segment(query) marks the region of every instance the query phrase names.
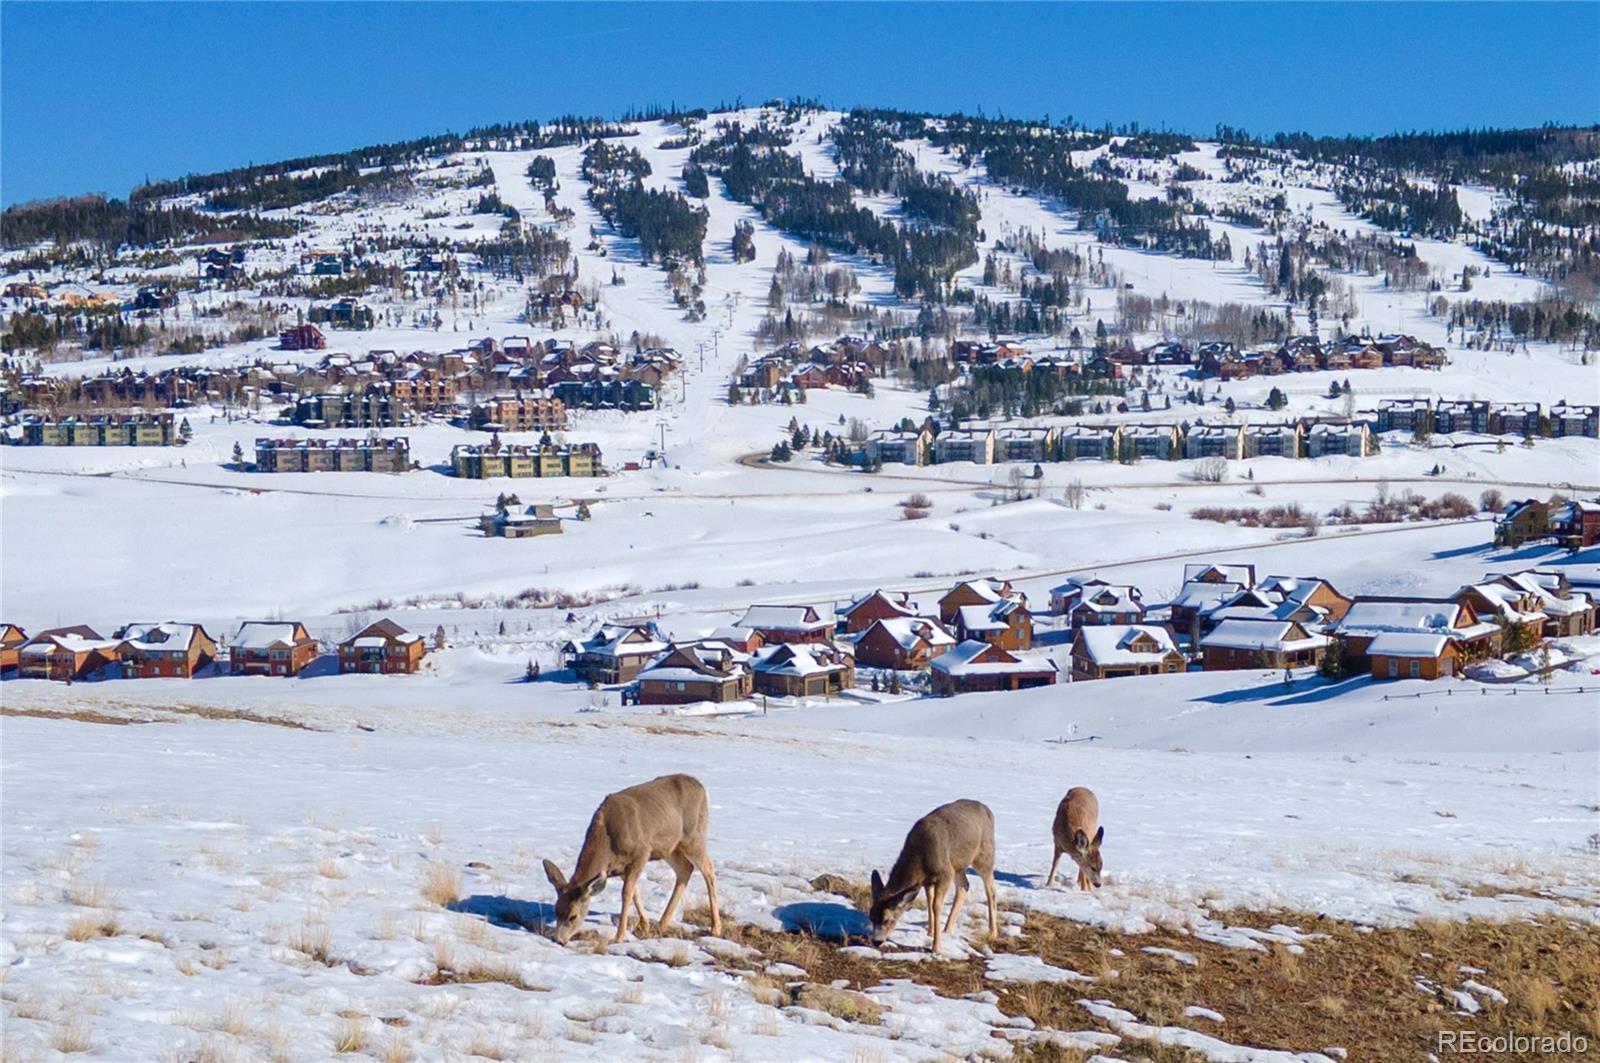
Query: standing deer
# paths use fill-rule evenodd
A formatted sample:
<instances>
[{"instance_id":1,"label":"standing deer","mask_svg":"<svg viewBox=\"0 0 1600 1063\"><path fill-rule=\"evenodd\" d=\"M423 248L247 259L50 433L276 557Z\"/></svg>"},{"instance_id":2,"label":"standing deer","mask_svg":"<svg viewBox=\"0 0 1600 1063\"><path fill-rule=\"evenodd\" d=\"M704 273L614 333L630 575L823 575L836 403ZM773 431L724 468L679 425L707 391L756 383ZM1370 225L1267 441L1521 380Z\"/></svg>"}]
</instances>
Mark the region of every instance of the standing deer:
<instances>
[{"instance_id":1,"label":"standing deer","mask_svg":"<svg viewBox=\"0 0 1600 1063\"><path fill-rule=\"evenodd\" d=\"M1103 827L1098 826L1098 802L1094 793L1086 787L1071 788L1059 804L1053 824L1054 855L1046 885L1051 887L1061 856L1066 852L1078 866L1077 886L1081 889L1099 888L1102 883L1102 858L1100 849L1104 834Z\"/></svg>"},{"instance_id":2,"label":"standing deer","mask_svg":"<svg viewBox=\"0 0 1600 1063\"><path fill-rule=\"evenodd\" d=\"M625 940L631 909L638 913L642 926L649 926L638 891L638 880L648 861L667 860L676 872L676 882L658 925L664 929L673 919L693 871L699 869L708 891L713 935L721 934L714 868L705 848L709 809L707 791L697 779L684 773L663 776L610 794L601 803L591 820L570 881L550 859L542 861L546 873L557 894L555 940L564 946L585 919L592 899L600 893L610 877L622 876L622 905L614 942Z\"/></svg>"},{"instance_id":3,"label":"standing deer","mask_svg":"<svg viewBox=\"0 0 1600 1063\"><path fill-rule=\"evenodd\" d=\"M933 953L939 953L941 934L938 912L946 893L953 885L956 891L942 932L951 933L968 892L968 867L978 870L985 886L990 935L998 934L994 874L994 816L988 807L976 801L960 800L938 807L912 825L886 884L875 869L872 874L870 916L873 926L872 942L882 944L916 899L919 890L925 894Z\"/></svg>"}]
</instances>

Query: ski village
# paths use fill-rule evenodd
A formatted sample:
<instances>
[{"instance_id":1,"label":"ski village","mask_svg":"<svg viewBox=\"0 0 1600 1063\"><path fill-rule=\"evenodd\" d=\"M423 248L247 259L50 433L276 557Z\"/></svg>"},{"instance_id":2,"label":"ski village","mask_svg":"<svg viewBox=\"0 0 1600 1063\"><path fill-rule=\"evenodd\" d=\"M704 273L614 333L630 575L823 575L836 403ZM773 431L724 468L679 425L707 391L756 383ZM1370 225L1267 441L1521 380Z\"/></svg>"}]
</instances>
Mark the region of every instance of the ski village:
<instances>
[{"instance_id":1,"label":"ski village","mask_svg":"<svg viewBox=\"0 0 1600 1063\"><path fill-rule=\"evenodd\" d=\"M1356 139L1177 134L792 102L510 125L143 184L125 200L85 197L8 207L0 262L0 709L3 713L4 1060L982 1060L1330 1061L1444 1058L1435 1031L1548 1040L1495 1058L1578 1058L1600 1047L1600 263L1600 135L1580 128Z\"/></svg>"}]
</instances>

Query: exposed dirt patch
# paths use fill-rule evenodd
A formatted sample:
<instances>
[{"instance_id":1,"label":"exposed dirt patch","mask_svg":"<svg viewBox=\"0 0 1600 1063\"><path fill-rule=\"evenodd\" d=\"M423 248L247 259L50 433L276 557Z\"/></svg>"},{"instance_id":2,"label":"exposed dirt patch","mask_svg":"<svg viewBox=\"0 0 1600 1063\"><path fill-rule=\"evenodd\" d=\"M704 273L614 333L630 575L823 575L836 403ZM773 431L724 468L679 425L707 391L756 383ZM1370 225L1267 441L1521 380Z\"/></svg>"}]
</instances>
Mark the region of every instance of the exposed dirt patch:
<instances>
[{"instance_id":1,"label":"exposed dirt patch","mask_svg":"<svg viewBox=\"0 0 1600 1063\"><path fill-rule=\"evenodd\" d=\"M1093 982L1003 982L988 978L985 956L922 962L843 951L849 943L725 922L723 936L757 951L761 960L724 962L726 969L744 974L753 994L793 999L793 987L759 972L764 964L791 964L804 970L804 982L861 991L891 979L910 979L954 999L987 989L997 994L1002 1011L1031 1018L1042 1029L1118 1032L1114 1024L1089 1013L1080 1001L1105 1000L1152 1026L1182 1026L1237 1045L1303 1052L1341 1046L1353 1060L1420 1058L1437 1051L1440 1030L1470 1031L1480 1036L1579 1034L1600 1050L1600 926L1565 920L1424 922L1405 928L1368 928L1304 912L1222 911L1211 915L1223 927L1264 932L1259 949L1206 941L1175 927L1134 936L1028 912L1019 937L968 943L1000 953L1029 955L1095 978ZM1136 1039L1123 1029L1124 1043L1137 1056L1162 1062L1204 1058L1178 1046ZM1070 1061L1083 1058L1074 1050L1041 1043L1022 1046L1020 1059ZM1276 927L1299 931L1297 944L1270 940ZM1222 1018L1185 1014L1191 1007L1205 1008Z\"/></svg>"}]
</instances>

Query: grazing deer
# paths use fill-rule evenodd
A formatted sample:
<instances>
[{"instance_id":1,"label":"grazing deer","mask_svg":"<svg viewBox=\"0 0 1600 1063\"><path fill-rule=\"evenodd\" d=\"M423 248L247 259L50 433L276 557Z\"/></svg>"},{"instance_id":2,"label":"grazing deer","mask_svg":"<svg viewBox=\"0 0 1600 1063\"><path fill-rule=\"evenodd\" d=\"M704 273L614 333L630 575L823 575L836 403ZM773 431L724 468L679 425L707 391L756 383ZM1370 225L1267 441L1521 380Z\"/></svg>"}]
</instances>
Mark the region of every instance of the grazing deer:
<instances>
[{"instance_id":1,"label":"grazing deer","mask_svg":"<svg viewBox=\"0 0 1600 1063\"><path fill-rule=\"evenodd\" d=\"M938 807L912 825L886 884L875 869L872 874L870 916L873 926L872 942L882 944L916 899L919 890L925 894L933 953L940 951L941 931L938 915L945 894L953 885L956 891L942 932L950 933L968 893L968 867L977 870L984 883L991 936L998 933L994 876L994 819L989 807L973 800L960 800Z\"/></svg>"},{"instance_id":2,"label":"grazing deer","mask_svg":"<svg viewBox=\"0 0 1600 1063\"><path fill-rule=\"evenodd\" d=\"M1061 857L1066 852L1078 866L1077 886L1081 889L1099 888L1102 883L1102 857L1100 849L1104 834L1103 827L1098 826L1098 802L1094 793L1086 787L1075 787L1069 790L1058 806L1053 825L1054 855L1046 885L1051 886Z\"/></svg>"},{"instance_id":3,"label":"grazing deer","mask_svg":"<svg viewBox=\"0 0 1600 1063\"><path fill-rule=\"evenodd\" d=\"M631 907L638 914L642 925L649 926L638 892L638 880L648 861L664 860L672 864L677 880L658 925L664 929L673 919L693 871L698 869L707 886L713 935L721 934L714 870L705 845L710 808L706 791L700 781L684 773L660 777L610 794L601 803L591 820L570 881L549 858L542 865L557 894L555 940L564 946L585 919L592 898L600 893L611 876L623 878L621 911L614 942L626 939Z\"/></svg>"}]
</instances>

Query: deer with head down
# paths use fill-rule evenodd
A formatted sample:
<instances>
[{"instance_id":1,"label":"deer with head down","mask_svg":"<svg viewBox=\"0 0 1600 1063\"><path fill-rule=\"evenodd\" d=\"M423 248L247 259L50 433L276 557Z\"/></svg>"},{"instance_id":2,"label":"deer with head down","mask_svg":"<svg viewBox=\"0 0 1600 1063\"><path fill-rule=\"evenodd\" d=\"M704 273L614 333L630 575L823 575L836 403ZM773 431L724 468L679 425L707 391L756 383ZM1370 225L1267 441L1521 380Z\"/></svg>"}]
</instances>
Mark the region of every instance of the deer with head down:
<instances>
[{"instance_id":1,"label":"deer with head down","mask_svg":"<svg viewBox=\"0 0 1600 1063\"><path fill-rule=\"evenodd\" d=\"M1094 793L1086 787L1075 787L1070 789L1059 804L1053 824L1054 856L1045 887L1051 886L1061 857L1065 852L1078 866L1077 886L1083 890L1101 887L1103 862L1100 849L1105 830L1098 823L1098 802Z\"/></svg>"},{"instance_id":2,"label":"deer with head down","mask_svg":"<svg viewBox=\"0 0 1600 1063\"><path fill-rule=\"evenodd\" d=\"M935 809L912 825L886 884L875 869L872 874L870 915L873 943L882 944L922 892L926 901L933 953L940 952L941 930L938 915L945 894L954 886L955 894L942 932L951 933L968 892L968 867L977 870L985 886L990 935L998 933L994 873L994 818L989 808L978 801L959 800Z\"/></svg>"},{"instance_id":3,"label":"deer with head down","mask_svg":"<svg viewBox=\"0 0 1600 1063\"><path fill-rule=\"evenodd\" d=\"M658 925L663 928L671 924L691 875L698 869L707 887L713 935L721 934L714 870L705 846L710 804L701 782L685 773L659 777L606 796L593 815L570 880L551 859L543 860L544 869L557 894L555 940L564 946L583 923L591 903L612 877L622 877L622 903L614 943L626 939L631 909L637 913L642 925L649 926L638 891L638 880L648 861L665 859L676 872L676 882Z\"/></svg>"}]
</instances>

